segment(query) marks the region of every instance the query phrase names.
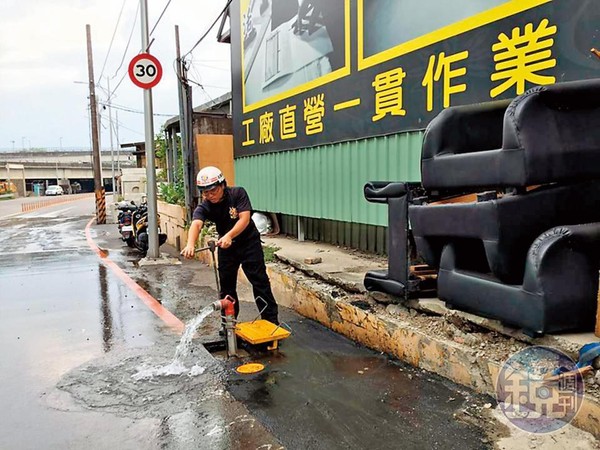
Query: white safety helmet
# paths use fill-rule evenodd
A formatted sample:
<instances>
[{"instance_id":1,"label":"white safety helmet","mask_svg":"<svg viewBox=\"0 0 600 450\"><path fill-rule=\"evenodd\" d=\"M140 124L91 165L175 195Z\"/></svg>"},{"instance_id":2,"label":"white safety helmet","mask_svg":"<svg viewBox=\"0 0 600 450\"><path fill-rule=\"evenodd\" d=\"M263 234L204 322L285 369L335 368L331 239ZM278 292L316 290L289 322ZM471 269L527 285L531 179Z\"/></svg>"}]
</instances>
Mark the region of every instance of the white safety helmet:
<instances>
[{"instance_id":1,"label":"white safety helmet","mask_svg":"<svg viewBox=\"0 0 600 450\"><path fill-rule=\"evenodd\" d=\"M208 166L203 168L198 172L196 180L196 185L200 191L208 190L212 188L225 182L225 178L221 171L216 167L212 166Z\"/></svg>"}]
</instances>

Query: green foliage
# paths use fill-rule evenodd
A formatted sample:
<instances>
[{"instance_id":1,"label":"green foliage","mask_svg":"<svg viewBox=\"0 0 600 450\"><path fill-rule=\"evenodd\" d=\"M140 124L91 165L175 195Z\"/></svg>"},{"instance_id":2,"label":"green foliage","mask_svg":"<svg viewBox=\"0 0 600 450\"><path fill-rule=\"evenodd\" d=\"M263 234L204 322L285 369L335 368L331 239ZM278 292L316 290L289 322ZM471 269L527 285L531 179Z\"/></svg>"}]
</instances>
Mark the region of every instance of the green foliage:
<instances>
[{"instance_id":1,"label":"green foliage","mask_svg":"<svg viewBox=\"0 0 600 450\"><path fill-rule=\"evenodd\" d=\"M155 140L154 138L155 146L155 158L163 163L163 165L166 165L167 143L164 131L164 126L159 133L155 135Z\"/></svg>"},{"instance_id":2,"label":"green foliage","mask_svg":"<svg viewBox=\"0 0 600 450\"><path fill-rule=\"evenodd\" d=\"M163 183L159 188L159 193L161 200L171 204L176 204L181 206L185 206L185 195L183 177L183 159L181 155L180 137L177 137L178 166L175 171L175 177L176 181L171 183ZM168 147L163 127L159 133L155 135L155 155L156 159L162 161L161 165L166 166L166 158ZM159 172L157 177L159 181L167 181L167 169L163 169Z\"/></svg>"},{"instance_id":3,"label":"green foliage","mask_svg":"<svg viewBox=\"0 0 600 450\"><path fill-rule=\"evenodd\" d=\"M162 200L168 203L183 206L185 206L185 196L184 191L183 180L179 180L174 183L164 183L160 188L160 196Z\"/></svg>"},{"instance_id":4,"label":"green foliage","mask_svg":"<svg viewBox=\"0 0 600 450\"><path fill-rule=\"evenodd\" d=\"M160 187L159 193L161 200L171 204L176 204L181 206L185 206L185 194L183 176L183 163L181 157L178 160L179 163L175 175L176 181L172 183L163 183ZM166 178L166 172L165 175L165 180Z\"/></svg>"},{"instance_id":5,"label":"green foliage","mask_svg":"<svg viewBox=\"0 0 600 450\"><path fill-rule=\"evenodd\" d=\"M263 245L263 250L265 262L268 263L278 261L274 253L281 249L280 248L275 246L269 245L265 245L264 247Z\"/></svg>"},{"instance_id":6,"label":"green foliage","mask_svg":"<svg viewBox=\"0 0 600 450\"><path fill-rule=\"evenodd\" d=\"M209 240L212 239L218 239L218 234L216 230L216 226L213 222L206 220L203 227L201 230L200 235L200 242L205 243Z\"/></svg>"}]
</instances>

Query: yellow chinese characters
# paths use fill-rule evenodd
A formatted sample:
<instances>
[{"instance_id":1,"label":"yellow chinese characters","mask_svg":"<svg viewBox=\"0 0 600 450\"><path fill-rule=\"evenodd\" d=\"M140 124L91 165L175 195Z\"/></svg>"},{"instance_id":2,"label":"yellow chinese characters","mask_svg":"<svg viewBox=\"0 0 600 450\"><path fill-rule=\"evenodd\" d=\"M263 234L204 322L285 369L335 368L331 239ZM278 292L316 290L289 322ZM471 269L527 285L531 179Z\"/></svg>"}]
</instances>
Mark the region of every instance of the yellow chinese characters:
<instances>
[{"instance_id":1,"label":"yellow chinese characters","mask_svg":"<svg viewBox=\"0 0 600 450\"><path fill-rule=\"evenodd\" d=\"M307 135L317 134L323 131L323 124L322 120L325 114L324 94L318 94L304 100L304 120L306 124L305 130Z\"/></svg>"},{"instance_id":2,"label":"yellow chinese characters","mask_svg":"<svg viewBox=\"0 0 600 450\"><path fill-rule=\"evenodd\" d=\"M406 112L403 108L403 100L402 83L407 74L400 67L377 75L372 85L375 89L376 94L375 99L375 114L372 118L372 121L378 121L388 114L400 116L405 116Z\"/></svg>"},{"instance_id":3,"label":"yellow chinese characters","mask_svg":"<svg viewBox=\"0 0 600 450\"><path fill-rule=\"evenodd\" d=\"M264 112L260 117L260 134L259 141L262 145L274 141L273 128L273 112Z\"/></svg>"},{"instance_id":4,"label":"yellow chinese characters","mask_svg":"<svg viewBox=\"0 0 600 450\"><path fill-rule=\"evenodd\" d=\"M537 85L551 84L555 82L555 77L541 75L537 72L556 66L556 60L552 56L553 36L557 31L557 26L549 26L548 19L543 19L534 31L532 22L525 25L523 34L518 27L513 28L512 33L510 37L503 33L498 36L498 42L492 46L492 50L496 53L494 57L496 72L491 75L491 81L505 80L491 90L490 95L493 99L516 84L516 94L520 96L525 90L526 81Z\"/></svg>"},{"instance_id":5,"label":"yellow chinese characters","mask_svg":"<svg viewBox=\"0 0 600 450\"><path fill-rule=\"evenodd\" d=\"M280 135L281 139L291 139L297 137L296 130L295 119L295 115L296 105L286 105L286 107L279 110L280 120Z\"/></svg>"},{"instance_id":6,"label":"yellow chinese characters","mask_svg":"<svg viewBox=\"0 0 600 450\"><path fill-rule=\"evenodd\" d=\"M453 85L451 80L466 75L467 71L466 67L459 67L453 68L452 65L467 59L469 55L469 51L463 51L452 55L446 56L445 52L439 53L436 65L436 55L431 55L429 59L429 63L421 85L427 89L427 111L432 111L434 107L433 102L433 91L434 83L439 81L443 78L442 90L443 96L443 107L446 108L451 104L450 99L451 95L467 91L467 85L463 83Z\"/></svg>"},{"instance_id":7,"label":"yellow chinese characters","mask_svg":"<svg viewBox=\"0 0 600 450\"><path fill-rule=\"evenodd\" d=\"M244 126L246 134L245 139L242 143L242 146L247 146L252 145L256 142L250 137L250 126L254 121L255 120L251 118L246 120L242 121L242 125Z\"/></svg>"}]
</instances>

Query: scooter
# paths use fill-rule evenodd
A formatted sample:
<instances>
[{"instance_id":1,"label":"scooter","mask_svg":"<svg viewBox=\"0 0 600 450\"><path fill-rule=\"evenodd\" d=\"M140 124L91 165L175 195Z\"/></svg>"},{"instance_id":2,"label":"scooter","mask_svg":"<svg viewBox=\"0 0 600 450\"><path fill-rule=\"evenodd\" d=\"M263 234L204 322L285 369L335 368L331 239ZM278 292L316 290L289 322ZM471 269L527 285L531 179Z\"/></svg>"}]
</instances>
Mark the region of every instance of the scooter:
<instances>
[{"instance_id":1,"label":"scooter","mask_svg":"<svg viewBox=\"0 0 600 450\"><path fill-rule=\"evenodd\" d=\"M117 209L119 210L118 217L118 230L121 235L121 239L126 242L129 247L135 247L135 239L133 226L132 221L133 212L139 208L133 201L129 202L124 201L117 203Z\"/></svg>"},{"instance_id":2,"label":"scooter","mask_svg":"<svg viewBox=\"0 0 600 450\"><path fill-rule=\"evenodd\" d=\"M148 212L146 203L142 203L132 214L133 237L133 246L145 255L149 247L148 238ZM167 239L167 235L165 233L161 233L159 227L158 232L158 241L159 246L165 243ZM160 216L157 213L157 220Z\"/></svg>"}]
</instances>

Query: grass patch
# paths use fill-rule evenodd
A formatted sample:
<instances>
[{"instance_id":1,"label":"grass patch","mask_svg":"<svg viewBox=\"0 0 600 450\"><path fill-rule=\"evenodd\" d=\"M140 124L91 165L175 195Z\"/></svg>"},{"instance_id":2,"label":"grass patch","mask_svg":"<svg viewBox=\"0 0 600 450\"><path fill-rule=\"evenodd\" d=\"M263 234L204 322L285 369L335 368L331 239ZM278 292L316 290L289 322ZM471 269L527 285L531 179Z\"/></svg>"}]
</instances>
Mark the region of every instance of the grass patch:
<instances>
[{"instance_id":1,"label":"grass patch","mask_svg":"<svg viewBox=\"0 0 600 450\"><path fill-rule=\"evenodd\" d=\"M276 251L280 250L280 247L278 247L270 245L265 245L267 246L263 246L264 258L266 263L274 262L277 261L275 254Z\"/></svg>"}]
</instances>

